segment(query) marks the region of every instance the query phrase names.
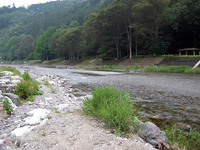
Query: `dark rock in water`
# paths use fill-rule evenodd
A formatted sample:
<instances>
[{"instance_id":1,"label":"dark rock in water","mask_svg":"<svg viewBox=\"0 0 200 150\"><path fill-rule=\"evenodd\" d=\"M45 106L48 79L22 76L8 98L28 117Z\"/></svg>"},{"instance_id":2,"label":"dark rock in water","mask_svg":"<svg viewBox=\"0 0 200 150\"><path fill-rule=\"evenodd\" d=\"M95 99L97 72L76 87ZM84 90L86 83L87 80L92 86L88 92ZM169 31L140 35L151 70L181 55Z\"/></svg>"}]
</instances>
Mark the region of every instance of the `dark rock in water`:
<instances>
[{"instance_id":1,"label":"dark rock in water","mask_svg":"<svg viewBox=\"0 0 200 150\"><path fill-rule=\"evenodd\" d=\"M154 146L158 146L158 142L159 143L162 141L166 143L168 143L168 140L164 131L162 131L154 124L150 122L148 122L144 124L141 127L141 128L138 133L139 133L139 135L142 139L151 144Z\"/></svg>"},{"instance_id":2,"label":"dark rock in water","mask_svg":"<svg viewBox=\"0 0 200 150\"><path fill-rule=\"evenodd\" d=\"M190 131L192 128L190 125L182 123L183 122L180 122L176 124L178 128L180 128L185 131L190 132Z\"/></svg>"},{"instance_id":3,"label":"dark rock in water","mask_svg":"<svg viewBox=\"0 0 200 150\"><path fill-rule=\"evenodd\" d=\"M19 96L12 93L3 93L3 96L6 96L10 98L15 105L19 106L21 104Z\"/></svg>"}]
</instances>

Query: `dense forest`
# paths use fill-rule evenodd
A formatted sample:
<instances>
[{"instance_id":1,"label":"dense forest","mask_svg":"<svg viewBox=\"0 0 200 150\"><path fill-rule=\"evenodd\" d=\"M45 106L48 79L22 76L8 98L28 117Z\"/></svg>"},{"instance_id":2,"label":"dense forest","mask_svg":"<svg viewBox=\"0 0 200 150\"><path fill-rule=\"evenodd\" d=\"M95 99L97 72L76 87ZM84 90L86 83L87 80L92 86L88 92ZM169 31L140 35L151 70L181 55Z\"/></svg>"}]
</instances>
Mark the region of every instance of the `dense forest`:
<instances>
[{"instance_id":1,"label":"dense forest","mask_svg":"<svg viewBox=\"0 0 200 150\"><path fill-rule=\"evenodd\" d=\"M84 59L90 57L109 59L131 58L135 55L146 55L177 54L177 49L189 47L195 47L200 48L200 0L67 0L50 2L43 4L36 4L32 5L27 8L22 7L16 8L14 5L0 8L0 55L2 59L11 61L16 60L37 60L66 59Z\"/></svg>"}]
</instances>

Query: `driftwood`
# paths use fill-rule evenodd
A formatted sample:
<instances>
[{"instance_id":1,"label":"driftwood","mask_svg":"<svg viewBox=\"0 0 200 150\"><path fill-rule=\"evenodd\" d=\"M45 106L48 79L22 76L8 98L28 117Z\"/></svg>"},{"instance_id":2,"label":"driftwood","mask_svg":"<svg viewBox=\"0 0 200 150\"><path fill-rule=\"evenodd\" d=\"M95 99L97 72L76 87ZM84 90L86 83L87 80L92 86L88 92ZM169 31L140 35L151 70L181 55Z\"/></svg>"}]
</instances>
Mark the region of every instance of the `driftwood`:
<instances>
[{"instance_id":1,"label":"driftwood","mask_svg":"<svg viewBox=\"0 0 200 150\"><path fill-rule=\"evenodd\" d=\"M158 147L159 150L174 150L174 148L173 148L168 144L162 141L163 142L159 142Z\"/></svg>"}]
</instances>

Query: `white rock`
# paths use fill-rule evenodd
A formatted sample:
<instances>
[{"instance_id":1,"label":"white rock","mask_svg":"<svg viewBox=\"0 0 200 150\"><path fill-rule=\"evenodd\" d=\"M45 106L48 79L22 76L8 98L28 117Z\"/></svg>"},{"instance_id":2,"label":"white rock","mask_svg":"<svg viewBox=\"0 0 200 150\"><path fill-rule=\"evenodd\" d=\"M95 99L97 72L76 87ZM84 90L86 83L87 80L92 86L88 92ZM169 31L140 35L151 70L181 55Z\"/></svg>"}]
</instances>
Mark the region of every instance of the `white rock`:
<instances>
[{"instance_id":1,"label":"white rock","mask_svg":"<svg viewBox=\"0 0 200 150\"><path fill-rule=\"evenodd\" d=\"M46 97L45 100L48 101L53 99L50 97Z\"/></svg>"},{"instance_id":2,"label":"white rock","mask_svg":"<svg viewBox=\"0 0 200 150\"><path fill-rule=\"evenodd\" d=\"M49 81L49 84L55 85L55 82L53 81Z\"/></svg>"},{"instance_id":3,"label":"white rock","mask_svg":"<svg viewBox=\"0 0 200 150\"><path fill-rule=\"evenodd\" d=\"M28 117L24 119L26 125L27 123L28 125L23 127L17 128L13 131L10 133L14 136L21 136L28 133L32 130L38 126L44 125L48 119L47 118L50 113L50 111L45 109L42 109L38 108L40 109L35 109L27 113L29 115L27 116L32 116L30 117Z\"/></svg>"},{"instance_id":4,"label":"white rock","mask_svg":"<svg viewBox=\"0 0 200 150\"><path fill-rule=\"evenodd\" d=\"M3 74L6 76L12 76L13 74L13 72L9 71L3 71Z\"/></svg>"},{"instance_id":5,"label":"white rock","mask_svg":"<svg viewBox=\"0 0 200 150\"><path fill-rule=\"evenodd\" d=\"M25 127L18 128L11 132L12 135L15 136L21 136L25 134L28 134L31 130L35 128L34 126L23 126Z\"/></svg>"},{"instance_id":6,"label":"white rock","mask_svg":"<svg viewBox=\"0 0 200 150\"><path fill-rule=\"evenodd\" d=\"M60 105L53 107L59 111L67 109L69 106L69 104L60 104Z\"/></svg>"},{"instance_id":7,"label":"white rock","mask_svg":"<svg viewBox=\"0 0 200 150\"><path fill-rule=\"evenodd\" d=\"M4 140L0 140L0 144L1 146L4 142Z\"/></svg>"},{"instance_id":8,"label":"white rock","mask_svg":"<svg viewBox=\"0 0 200 150\"><path fill-rule=\"evenodd\" d=\"M42 121L40 120L43 119L47 118L50 113L50 111L45 109L42 109L38 108L40 109L35 109L31 111L28 113L27 112L28 116L32 116L30 117L28 117L24 119L25 122L30 125L38 124Z\"/></svg>"}]
</instances>

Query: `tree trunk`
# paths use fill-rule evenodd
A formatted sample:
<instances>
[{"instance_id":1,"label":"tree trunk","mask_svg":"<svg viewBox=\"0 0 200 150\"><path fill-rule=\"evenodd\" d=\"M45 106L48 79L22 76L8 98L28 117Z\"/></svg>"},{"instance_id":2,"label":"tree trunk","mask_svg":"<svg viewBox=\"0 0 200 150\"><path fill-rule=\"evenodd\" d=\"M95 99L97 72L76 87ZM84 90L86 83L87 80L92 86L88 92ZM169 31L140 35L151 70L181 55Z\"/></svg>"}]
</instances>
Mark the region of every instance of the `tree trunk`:
<instances>
[{"instance_id":1,"label":"tree trunk","mask_svg":"<svg viewBox=\"0 0 200 150\"><path fill-rule=\"evenodd\" d=\"M135 55L138 55L138 45L137 36L136 34L135 41Z\"/></svg>"},{"instance_id":2,"label":"tree trunk","mask_svg":"<svg viewBox=\"0 0 200 150\"><path fill-rule=\"evenodd\" d=\"M131 30L130 28L129 35L130 33L129 38L129 47L130 57L128 58L132 59L132 37Z\"/></svg>"}]
</instances>

